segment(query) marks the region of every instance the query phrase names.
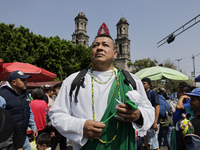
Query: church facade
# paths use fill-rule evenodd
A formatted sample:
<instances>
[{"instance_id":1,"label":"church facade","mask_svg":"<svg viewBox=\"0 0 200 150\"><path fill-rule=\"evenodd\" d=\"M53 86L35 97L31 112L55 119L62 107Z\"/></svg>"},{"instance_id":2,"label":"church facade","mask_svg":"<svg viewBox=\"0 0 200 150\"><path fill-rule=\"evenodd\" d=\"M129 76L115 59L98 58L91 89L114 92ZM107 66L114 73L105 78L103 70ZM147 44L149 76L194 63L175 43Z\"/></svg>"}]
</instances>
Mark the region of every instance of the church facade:
<instances>
[{"instance_id":1,"label":"church facade","mask_svg":"<svg viewBox=\"0 0 200 150\"><path fill-rule=\"evenodd\" d=\"M119 68L126 69L124 70L130 71L130 68L128 68L127 63L131 61L130 57L130 40L128 36L129 23L127 21L123 16L118 22L116 25L117 29L117 37L115 40L115 50L117 50L118 54L116 60L115 58L116 66ZM88 20L83 12L81 12L76 16L75 21L75 31L72 35L72 39L71 42L75 45L81 44L85 46L86 48L89 47L89 37L87 34L87 22Z\"/></svg>"}]
</instances>

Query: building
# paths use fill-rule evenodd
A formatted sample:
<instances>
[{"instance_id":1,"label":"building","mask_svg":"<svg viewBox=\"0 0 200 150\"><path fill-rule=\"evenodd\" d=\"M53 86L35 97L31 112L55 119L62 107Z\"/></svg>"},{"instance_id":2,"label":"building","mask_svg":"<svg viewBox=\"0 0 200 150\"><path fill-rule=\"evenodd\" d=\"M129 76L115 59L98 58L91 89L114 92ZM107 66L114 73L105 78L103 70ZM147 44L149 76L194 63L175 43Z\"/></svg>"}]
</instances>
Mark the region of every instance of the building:
<instances>
[{"instance_id":1,"label":"building","mask_svg":"<svg viewBox=\"0 0 200 150\"><path fill-rule=\"evenodd\" d=\"M84 13L82 12L81 11L78 15L77 17L76 15L75 22L75 31L72 36L72 40L71 42L75 45L76 45L80 44L85 45L86 48L90 47L89 46L89 36L87 34L87 23L88 19L86 18Z\"/></svg>"},{"instance_id":2,"label":"building","mask_svg":"<svg viewBox=\"0 0 200 150\"><path fill-rule=\"evenodd\" d=\"M127 21L124 17L122 17L117 24L117 37L115 40L115 49L117 50L118 54L116 59L115 60L117 67L120 68L130 71L130 68L128 68L127 63L131 61L130 56L130 40L128 36L129 23ZM87 22L88 20L83 12L80 12L77 17L76 15L75 22L75 31L72 36L72 40L71 42L75 45L81 44L86 46L86 49L89 45L89 37L87 34Z\"/></svg>"},{"instance_id":3,"label":"building","mask_svg":"<svg viewBox=\"0 0 200 150\"><path fill-rule=\"evenodd\" d=\"M117 38L115 40L115 51L116 49L118 53L117 58L115 61L117 65L117 67L121 68L125 70L130 71L130 68L128 68L127 63L131 61L130 56L130 40L128 36L128 31L129 25L126 19L122 17L119 21L116 26L117 26Z\"/></svg>"}]
</instances>

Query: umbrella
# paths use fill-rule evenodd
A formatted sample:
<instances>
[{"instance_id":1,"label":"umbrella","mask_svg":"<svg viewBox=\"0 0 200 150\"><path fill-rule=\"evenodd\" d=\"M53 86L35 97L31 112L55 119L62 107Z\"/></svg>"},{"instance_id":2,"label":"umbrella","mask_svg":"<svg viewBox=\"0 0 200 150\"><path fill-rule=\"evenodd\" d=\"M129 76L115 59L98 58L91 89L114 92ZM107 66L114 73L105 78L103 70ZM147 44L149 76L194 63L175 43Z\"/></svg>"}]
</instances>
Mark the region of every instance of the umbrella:
<instances>
[{"instance_id":1,"label":"umbrella","mask_svg":"<svg viewBox=\"0 0 200 150\"><path fill-rule=\"evenodd\" d=\"M12 72L18 70L22 71L24 74L31 75L32 77L27 79L27 81L38 82L51 81L56 78L57 75L51 72L39 67L35 66L31 64L18 62L6 63L4 63L0 62L0 81L6 81L8 79L8 75Z\"/></svg>"},{"instance_id":2,"label":"umbrella","mask_svg":"<svg viewBox=\"0 0 200 150\"><path fill-rule=\"evenodd\" d=\"M195 78L195 82L200 82L200 74L199 76Z\"/></svg>"},{"instance_id":3,"label":"umbrella","mask_svg":"<svg viewBox=\"0 0 200 150\"><path fill-rule=\"evenodd\" d=\"M187 76L180 72L176 70L164 67L159 66L155 66L155 67L146 68L139 71L135 74L135 75L141 79L144 79L142 78L147 77L151 79L152 80L166 79L181 80L188 80L189 78Z\"/></svg>"}]
</instances>

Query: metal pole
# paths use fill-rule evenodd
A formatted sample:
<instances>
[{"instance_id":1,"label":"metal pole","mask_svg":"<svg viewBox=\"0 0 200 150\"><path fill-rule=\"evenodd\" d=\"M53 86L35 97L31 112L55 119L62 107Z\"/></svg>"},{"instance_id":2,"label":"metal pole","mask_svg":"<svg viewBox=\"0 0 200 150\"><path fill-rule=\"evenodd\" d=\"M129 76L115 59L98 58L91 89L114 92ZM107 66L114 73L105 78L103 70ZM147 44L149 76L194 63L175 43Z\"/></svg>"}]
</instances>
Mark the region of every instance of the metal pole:
<instances>
[{"instance_id":1,"label":"metal pole","mask_svg":"<svg viewBox=\"0 0 200 150\"><path fill-rule=\"evenodd\" d=\"M180 63L179 65L180 60L183 60L181 59L177 59L174 61L178 61L178 69L180 72Z\"/></svg>"},{"instance_id":2,"label":"metal pole","mask_svg":"<svg viewBox=\"0 0 200 150\"><path fill-rule=\"evenodd\" d=\"M180 34L185 31L199 22L200 22L200 20L197 20L197 17L199 19L200 18L200 14L198 15L188 22L173 32L166 37L161 40L157 43L157 47L159 47L166 43L170 36L173 35L174 35L174 38ZM194 21L194 23L190 23L193 21Z\"/></svg>"},{"instance_id":3,"label":"metal pole","mask_svg":"<svg viewBox=\"0 0 200 150\"><path fill-rule=\"evenodd\" d=\"M194 77L195 86L196 86L195 77L195 63L194 58L195 60L194 54L192 55L193 63L193 69L194 73L193 71Z\"/></svg>"},{"instance_id":4,"label":"metal pole","mask_svg":"<svg viewBox=\"0 0 200 150\"><path fill-rule=\"evenodd\" d=\"M180 63L179 65L180 59L178 62L178 69L180 72Z\"/></svg>"},{"instance_id":5,"label":"metal pole","mask_svg":"<svg viewBox=\"0 0 200 150\"><path fill-rule=\"evenodd\" d=\"M194 79L195 85L196 87L195 76L195 60L194 60L196 56L200 55L200 53L196 54L195 56L193 55L192 57L193 61L194 73Z\"/></svg>"}]
</instances>

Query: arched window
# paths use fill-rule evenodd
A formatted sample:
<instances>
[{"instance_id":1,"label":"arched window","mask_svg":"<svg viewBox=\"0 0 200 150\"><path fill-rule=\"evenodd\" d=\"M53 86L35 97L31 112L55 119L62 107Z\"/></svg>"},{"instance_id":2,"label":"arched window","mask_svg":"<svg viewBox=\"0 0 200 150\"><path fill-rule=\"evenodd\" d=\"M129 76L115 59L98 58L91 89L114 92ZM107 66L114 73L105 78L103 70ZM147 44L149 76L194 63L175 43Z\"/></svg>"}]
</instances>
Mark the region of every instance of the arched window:
<instances>
[{"instance_id":1,"label":"arched window","mask_svg":"<svg viewBox=\"0 0 200 150\"><path fill-rule=\"evenodd\" d=\"M78 40L76 40L76 45L78 45Z\"/></svg>"},{"instance_id":2,"label":"arched window","mask_svg":"<svg viewBox=\"0 0 200 150\"><path fill-rule=\"evenodd\" d=\"M119 34L121 34L121 28L119 28Z\"/></svg>"},{"instance_id":3,"label":"arched window","mask_svg":"<svg viewBox=\"0 0 200 150\"><path fill-rule=\"evenodd\" d=\"M119 54L122 54L122 44L119 44Z\"/></svg>"},{"instance_id":4,"label":"arched window","mask_svg":"<svg viewBox=\"0 0 200 150\"><path fill-rule=\"evenodd\" d=\"M83 23L81 23L81 29L83 29Z\"/></svg>"},{"instance_id":5,"label":"arched window","mask_svg":"<svg viewBox=\"0 0 200 150\"><path fill-rule=\"evenodd\" d=\"M86 46L86 41L84 41L84 45Z\"/></svg>"},{"instance_id":6,"label":"arched window","mask_svg":"<svg viewBox=\"0 0 200 150\"><path fill-rule=\"evenodd\" d=\"M77 29L79 29L79 23L77 23Z\"/></svg>"}]
</instances>

